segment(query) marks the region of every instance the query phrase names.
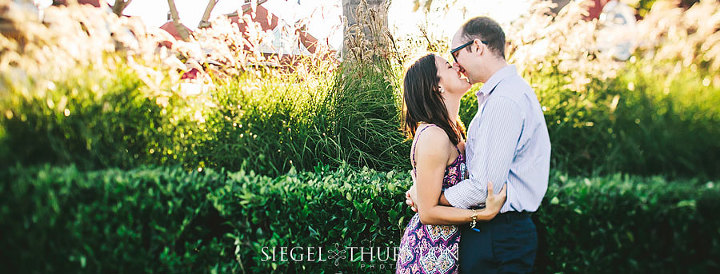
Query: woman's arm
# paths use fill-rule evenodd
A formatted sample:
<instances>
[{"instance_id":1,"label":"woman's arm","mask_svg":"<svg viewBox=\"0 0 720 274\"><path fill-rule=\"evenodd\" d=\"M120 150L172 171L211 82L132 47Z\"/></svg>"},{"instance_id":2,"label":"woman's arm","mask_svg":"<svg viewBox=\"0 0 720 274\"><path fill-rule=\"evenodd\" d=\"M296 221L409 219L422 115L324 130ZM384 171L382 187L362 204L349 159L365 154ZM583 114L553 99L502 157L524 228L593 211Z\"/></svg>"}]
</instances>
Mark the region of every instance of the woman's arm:
<instances>
[{"instance_id":1,"label":"woman's arm","mask_svg":"<svg viewBox=\"0 0 720 274\"><path fill-rule=\"evenodd\" d=\"M438 225L459 224L468 223L472 220L473 210L463 209L439 205L438 201L441 194L442 184L446 166L452 153L451 152L452 145L444 131L438 128L429 128L423 136L423 138L417 141L415 157L417 174L416 187L417 197L411 197L416 203L422 224ZM500 193L492 198L488 197L486 208L474 211L477 213L476 220L481 221L486 221L492 219L499 211L505 200L505 187ZM492 190L492 186L488 185L489 190ZM413 196L412 190L410 196Z\"/></svg>"},{"instance_id":2,"label":"woman's arm","mask_svg":"<svg viewBox=\"0 0 720 274\"><path fill-rule=\"evenodd\" d=\"M506 185L504 185L500 193L496 194L493 192L489 192L487 200L487 206L480 210L476 210L476 221L488 221L494 218L499 212L506 199ZM471 222L472 210L462 209L446 206L439 204L438 207L442 207L458 209L467 212L471 212L469 219L465 222L461 222L455 223L451 221L435 220L422 220L422 213L421 216L421 222L424 224L434 225L457 224L461 224ZM417 193L415 185L413 185L407 195L414 197L412 199L417 200ZM494 191L493 188L492 182L488 182L488 191ZM442 212L436 212L439 214L445 214ZM420 212L417 209L415 211Z\"/></svg>"}]
</instances>

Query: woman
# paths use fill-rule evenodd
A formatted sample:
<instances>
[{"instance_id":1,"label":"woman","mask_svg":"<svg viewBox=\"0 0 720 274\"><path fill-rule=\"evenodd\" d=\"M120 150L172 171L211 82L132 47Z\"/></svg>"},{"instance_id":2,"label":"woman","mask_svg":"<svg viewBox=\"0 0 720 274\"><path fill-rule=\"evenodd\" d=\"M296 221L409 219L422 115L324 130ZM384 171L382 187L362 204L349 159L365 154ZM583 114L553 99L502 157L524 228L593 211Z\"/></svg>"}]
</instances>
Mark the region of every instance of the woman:
<instances>
[{"instance_id":1,"label":"woman","mask_svg":"<svg viewBox=\"0 0 720 274\"><path fill-rule=\"evenodd\" d=\"M455 184L466 178L464 147L465 130L458 117L461 98L472 86L444 59L434 54L428 54L415 62L407 71L404 79L403 108L404 131L408 137L414 137L410 158L416 183L418 213L414 215L407 226L401 241L396 273L458 273L458 249L460 234L457 225L468 225L472 222L490 220L498 213L505 200L505 188L497 195L493 194L492 182L488 184L488 196L485 209L463 209L439 205L438 201L442 190Z\"/></svg>"}]
</instances>

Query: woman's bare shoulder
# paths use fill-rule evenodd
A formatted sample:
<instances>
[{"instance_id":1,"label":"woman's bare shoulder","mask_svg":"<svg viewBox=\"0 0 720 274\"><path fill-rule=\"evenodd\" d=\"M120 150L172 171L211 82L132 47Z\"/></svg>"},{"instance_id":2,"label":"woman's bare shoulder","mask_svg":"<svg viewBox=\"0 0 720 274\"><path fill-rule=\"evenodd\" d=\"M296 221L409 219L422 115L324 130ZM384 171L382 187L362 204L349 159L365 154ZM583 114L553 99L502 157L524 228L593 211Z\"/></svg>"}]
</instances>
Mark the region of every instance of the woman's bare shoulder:
<instances>
[{"instance_id":1,"label":"woman's bare shoulder","mask_svg":"<svg viewBox=\"0 0 720 274\"><path fill-rule=\"evenodd\" d=\"M450 150L449 149L451 146L451 142L448 136L443 129L436 126L428 126L420 135L416 136L417 140L416 145L416 155L439 156L447 156Z\"/></svg>"}]
</instances>

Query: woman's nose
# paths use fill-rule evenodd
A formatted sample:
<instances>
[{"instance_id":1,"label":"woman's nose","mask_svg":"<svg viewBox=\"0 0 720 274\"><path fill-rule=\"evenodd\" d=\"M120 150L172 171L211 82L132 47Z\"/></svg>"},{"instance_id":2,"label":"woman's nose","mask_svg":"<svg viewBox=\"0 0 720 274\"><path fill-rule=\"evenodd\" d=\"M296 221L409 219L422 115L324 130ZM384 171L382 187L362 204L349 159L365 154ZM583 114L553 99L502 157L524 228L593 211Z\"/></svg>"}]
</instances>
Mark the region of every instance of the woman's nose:
<instances>
[{"instance_id":1,"label":"woman's nose","mask_svg":"<svg viewBox=\"0 0 720 274\"><path fill-rule=\"evenodd\" d=\"M452 67L453 67L453 69L457 71L459 73L463 73L466 71L461 67L463 66L460 66L457 62L455 63L454 63Z\"/></svg>"}]
</instances>

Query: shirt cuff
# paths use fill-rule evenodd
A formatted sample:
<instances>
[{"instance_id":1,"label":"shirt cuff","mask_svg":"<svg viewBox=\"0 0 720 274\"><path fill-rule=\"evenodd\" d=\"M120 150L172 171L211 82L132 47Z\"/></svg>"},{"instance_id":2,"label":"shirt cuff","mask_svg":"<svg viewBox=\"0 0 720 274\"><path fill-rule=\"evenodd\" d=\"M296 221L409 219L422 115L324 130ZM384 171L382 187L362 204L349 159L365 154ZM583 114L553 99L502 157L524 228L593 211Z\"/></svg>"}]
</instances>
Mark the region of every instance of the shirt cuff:
<instances>
[{"instance_id":1,"label":"shirt cuff","mask_svg":"<svg viewBox=\"0 0 720 274\"><path fill-rule=\"evenodd\" d=\"M511 195L514 195L515 190L511 186L509 183L506 183L507 187L506 188L506 200L502 207L501 208L499 213L504 213L512 211L518 211L513 208L513 207L511 203L512 199L511 200Z\"/></svg>"},{"instance_id":2,"label":"shirt cuff","mask_svg":"<svg viewBox=\"0 0 720 274\"><path fill-rule=\"evenodd\" d=\"M468 191L467 187L472 187L472 185L466 185L473 182L468 180L460 182L456 185L445 190L444 194L446 199L453 207L465 209L469 209L470 207L478 205L478 201L475 201L469 197L473 195L472 191Z\"/></svg>"}]
</instances>

